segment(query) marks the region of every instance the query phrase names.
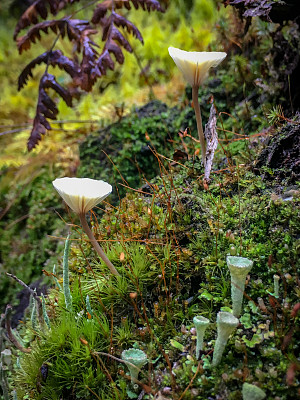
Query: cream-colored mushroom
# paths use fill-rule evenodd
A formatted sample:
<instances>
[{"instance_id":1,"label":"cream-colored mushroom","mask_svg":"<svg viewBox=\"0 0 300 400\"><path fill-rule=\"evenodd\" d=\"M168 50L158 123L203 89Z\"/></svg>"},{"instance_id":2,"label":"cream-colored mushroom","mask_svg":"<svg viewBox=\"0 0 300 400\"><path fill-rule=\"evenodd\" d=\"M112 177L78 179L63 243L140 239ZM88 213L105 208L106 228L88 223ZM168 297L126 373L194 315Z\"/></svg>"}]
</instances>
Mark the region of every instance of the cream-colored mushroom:
<instances>
[{"instance_id":1,"label":"cream-colored mushroom","mask_svg":"<svg viewBox=\"0 0 300 400\"><path fill-rule=\"evenodd\" d=\"M104 181L85 178L73 178L65 177L56 179L52 182L54 187L68 205L79 217L82 226L89 239L99 256L105 263L114 275L119 275L116 269L106 255L95 238L93 233L90 228L86 219L86 213L103 200L112 192L112 186Z\"/></svg>"},{"instance_id":2,"label":"cream-colored mushroom","mask_svg":"<svg viewBox=\"0 0 300 400\"><path fill-rule=\"evenodd\" d=\"M177 66L181 71L185 79L192 87L192 96L196 118L198 132L202 155L202 162L205 166L205 158L206 148L203 130L200 106L198 99L198 91L200 86L206 78L208 71L211 67L215 67L228 55L224 52L190 52L178 49L170 46L168 50L170 55L173 59Z\"/></svg>"}]
</instances>

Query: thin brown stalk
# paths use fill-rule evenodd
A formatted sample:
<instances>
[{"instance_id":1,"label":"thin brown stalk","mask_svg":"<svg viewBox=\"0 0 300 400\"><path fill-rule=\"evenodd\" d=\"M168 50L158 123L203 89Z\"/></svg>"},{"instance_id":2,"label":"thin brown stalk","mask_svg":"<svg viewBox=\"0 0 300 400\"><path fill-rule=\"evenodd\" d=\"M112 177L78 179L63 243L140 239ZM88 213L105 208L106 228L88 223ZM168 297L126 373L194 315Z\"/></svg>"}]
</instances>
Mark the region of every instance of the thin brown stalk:
<instances>
[{"instance_id":1,"label":"thin brown stalk","mask_svg":"<svg viewBox=\"0 0 300 400\"><path fill-rule=\"evenodd\" d=\"M205 166L205 159L206 149L205 140L204 136L202 123L201 112L199 103L198 98L198 91L199 87L193 84L192 89L192 97L194 108L197 124L199 139L201 147L201 153L203 166Z\"/></svg>"},{"instance_id":2,"label":"thin brown stalk","mask_svg":"<svg viewBox=\"0 0 300 400\"><path fill-rule=\"evenodd\" d=\"M79 214L80 221L82 226L90 241L100 258L101 258L108 267L112 274L115 275L119 276L118 272L106 255L95 238L93 233L90 228L86 219L85 214Z\"/></svg>"}]
</instances>

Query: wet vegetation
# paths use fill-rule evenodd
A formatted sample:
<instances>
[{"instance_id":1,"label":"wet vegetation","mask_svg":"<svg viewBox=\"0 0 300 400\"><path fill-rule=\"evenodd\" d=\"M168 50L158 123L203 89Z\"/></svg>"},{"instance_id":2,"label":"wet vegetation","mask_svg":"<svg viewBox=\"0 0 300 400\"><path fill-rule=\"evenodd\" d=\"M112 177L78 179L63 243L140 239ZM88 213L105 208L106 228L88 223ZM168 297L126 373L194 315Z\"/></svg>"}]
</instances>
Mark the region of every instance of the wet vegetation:
<instances>
[{"instance_id":1,"label":"wet vegetation","mask_svg":"<svg viewBox=\"0 0 300 400\"><path fill-rule=\"evenodd\" d=\"M5 98L0 100L1 140L4 151L0 159L1 299L1 349L0 392L3 399L77 399L236 400L253 398L253 390L261 389L256 395L266 399L295 400L300 394L299 326L300 302L299 257L300 253L299 128L299 26L296 20L299 10L296 2L290 2L291 14L281 2L265 0L251 3L240 0L219 2L199 0L159 2L166 12L158 17L154 9L148 14L142 11L155 1L137 1L140 9L126 9L122 15L140 27L145 47L135 43L133 56L128 55L124 64L100 79L91 95L79 97L73 111L66 108L62 101L54 101L60 121L51 121L52 133L46 135L29 155L25 149L35 115L38 87L34 78L21 96L13 87L21 59L25 64L42 53L31 45L31 53L20 56L5 44L14 42L11 36L19 14L18 0L0 6L0 13L7 29L1 23L1 45L5 51L0 71L1 77L11 70L4 87ZM228 57L209 76L198 92L204 125L208 120L213 102L217 115L218 144L209 181L205 179L190 86L186 87L166 51L170 45L190 50L226 51ZM76 215L55 192L51 181L64 175L105 180L113 186L113 193L87 214L88 222L97 240L120 275L112 275L96 254ZM244 257L254 262L246 277L241 314L229 337L219 364L212 363L218 335L217 316L219 312L232 314L231 280L227 256ZM198 358L196 357L197 335L194 318L200 316L209 319ZM57 82L69 88L70 81L57 69ZM48 34L44 33L40 45L49 48ZM42 80L46 65L38 67L37 77ZM125 360L129 348L131 364L137 362L138 371ZM70 6L73 11L80 8L81 1ZM110 13L110 2L102 2ZM78 14L84 19L84 10Z\"/></svg>"}]
</instances>

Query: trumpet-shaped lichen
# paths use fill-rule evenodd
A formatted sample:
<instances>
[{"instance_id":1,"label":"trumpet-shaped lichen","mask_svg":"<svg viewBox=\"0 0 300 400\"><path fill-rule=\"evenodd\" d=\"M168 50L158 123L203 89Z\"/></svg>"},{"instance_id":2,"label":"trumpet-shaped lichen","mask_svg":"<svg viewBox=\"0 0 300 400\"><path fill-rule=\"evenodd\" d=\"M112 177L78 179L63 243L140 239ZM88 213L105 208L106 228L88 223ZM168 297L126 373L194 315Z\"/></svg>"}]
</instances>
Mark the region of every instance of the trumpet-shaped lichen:
<instances>
[{"instance_id":1,"label":"trumpet-shaped lichen","mask_svg":"<svg viewBox=\"0 0 300 400\"><path fill-rule=\"evenodd\" d=\"M231 275L231 290L232 304L233 314L235 317L239 317L241 313L242 307L243 295L245 287L245 283L246 277L253 265L253 261L243 257L231 256L227 256L227 264L229 268Z\"/></svg>"},{"instance_id":2,"label":"trumpet-shaped lichen","mask_svg":"<svg viewBox=\"0 0 300 400\"><path fill-rule=\"evenodd\" d=\"M123 351L121 355L122 360L124 360L129 370L131 377L131 382L134 383L137 379L138 381L138 375L140 370L147 362L147 356L143 351L138 349L131 348Z\"/></svg>"},{"instance_id":3,"label":"trumpet-shaped lichen","mask_svg":"<svg viewBox=\"0 0 300 400\"><path fill-rule=\"evenodd\" d=\"M201 351L203 347L203 339L205 331L209 324L209 320L207 318L200 316L195 316L193 320L193 321L195 325L197 335L196 354L196 358L198 359Z\"/></svg>"},{"instance_id":4,"label":"trumpet-shaped lichen","mask_svg":"<svg viewBox=\"0 0 300 400\"><path fill-rule=\"evenodd\" d=\"M219 312L217 315L217 339L215 345L213 356L213 362L212 362L214 366L218 365L220 362L226 345L229 337L236 328L239 322L239 321L235 316L228 312Z\"/></svg>"}]
</instances>

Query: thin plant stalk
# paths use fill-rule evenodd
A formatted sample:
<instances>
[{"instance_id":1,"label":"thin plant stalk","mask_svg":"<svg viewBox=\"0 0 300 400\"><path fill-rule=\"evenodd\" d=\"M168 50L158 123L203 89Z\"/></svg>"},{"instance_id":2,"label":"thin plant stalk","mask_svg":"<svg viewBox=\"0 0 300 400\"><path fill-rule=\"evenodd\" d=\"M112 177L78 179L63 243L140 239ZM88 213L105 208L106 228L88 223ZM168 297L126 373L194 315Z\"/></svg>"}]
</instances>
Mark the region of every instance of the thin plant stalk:
<instances>
[{"instance_id":1,"label":"thin plant stalk","mask_svg":"<svg viewBox=\"0 0 300 400\"><path fill-rule=\"evenodd\" d=\"M65 302L67 310L72 311L72 297L70 289L69 280L69 270L68 261L70 246L70 242L69 237L70 239L70 233L66 239L65 246L63 260L63 289L65 300Z\"/></svg>"},{"instance_id":2,"label":"thin plant stalk","mask_svg":"<svg viewBox=\"0 0 300 400\"><path fill-rule=\"evenodd\" d=\"M106 255L95 238L93 233L88 224L85 214L79 214L80 221L83 228L94 248L99 256L109 268L112 274L119 276L118 272Z\"/></svg>"},{"instance_id":3,"label":"thin plant stalk","mask_svg":"<svg viewBox=\"0 0 300 400\"><path fill-rule=\"evenodd\" d=\"M192 89L192 97L194 108L197 123L197 127L199 139L201 147L201 151L202 159L203 166L205 166L205 161L206 147L203 129L202 122L201 112L199 103L198 98L198 94L199 86L193 84Z\"/></svg>"}]
</instances>

